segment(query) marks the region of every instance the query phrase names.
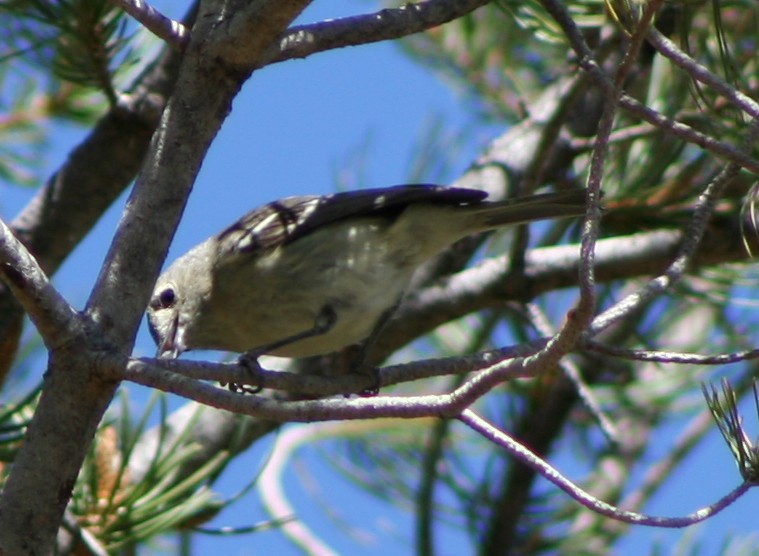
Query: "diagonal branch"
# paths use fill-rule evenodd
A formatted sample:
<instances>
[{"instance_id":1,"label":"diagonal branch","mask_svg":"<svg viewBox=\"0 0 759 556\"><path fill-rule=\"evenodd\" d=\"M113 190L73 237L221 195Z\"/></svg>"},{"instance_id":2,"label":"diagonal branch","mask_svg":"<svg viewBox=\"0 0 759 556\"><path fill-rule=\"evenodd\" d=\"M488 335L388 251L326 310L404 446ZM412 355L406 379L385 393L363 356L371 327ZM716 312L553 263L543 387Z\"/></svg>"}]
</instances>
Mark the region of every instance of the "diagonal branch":
<instances>
[{"instance_id":1,"label":"diagonal branch","mask_svg":"<svg viewBox=\"0 0 759 556\"><path fill-rule=\"evenodd\" d=\"M104 114L81 143L72 150L66 160L45 185L12 222L9 227L36 258L44 271L52 276L64 260L92 228L105 211L132 181L144 156L169 92L173 86L179 61L178 53L168 52L158 56L117 105ZM0 282L0 383L13 362L21 329L23 311L9 290Z\"/></svg>"},{"instance_id":2,"label":"diagonal branch","mask_svg":"<svg viewBox=\"0 0 759 556\"><path fill-rule=\"evenodd\" d=\"M185 48L190 39L190 32L188 28L180 22L171 19L165 16L149 4L143 0L111 0L113 4L117 5L139 22L147 29L155 35L165 41L169 46L180 51Z\"/></svg>"},{"instance_id":3,"label":"diagonal branch","mask_svg":"<svg viewBox=\"0 0 759 556\"><path fill-rule=\"evenodd\" d=\"M682 278L692 262L706 230L707 224L721 193L733 178L737 176L741 169L737 163L729 162L723 169L709 184L700 197L691 220L683 234L683 241L675 257L662 274L649 281L643 287L624 298L598 316L589 331L589 335L594 335L633 312L641 305L662 294ZM751 144L759 133L759 121L752 124L746 135L746 142Z\"/></svg>"},{"instance_id":4,"label":"diagonal branch","mask_svg":"<svg viewBox=\"0 0 759 556\"><path fill-rule=\"evenodd\" d=\"M621 94L619 98L620 106L646 121L664 130L685 141L693 143L746 169L759 174L759 163L749 155L741 150L722 143L682 123L667 117L648 107L626 94ZM602 69L594 59L593 54L576 24L569 13L562 4L553 0L544 0L544 4L549 12L561 26L578 58L581 66L607 94L615 89L615 84ZM749 106L744 104L749 111L753 111L753 103ZM729 96L734 101L742 100L733 95Z\"/></svg>"},{"instance_id":5,"label":"diagonal branch","mask_svg":"<svg viewBox=\"0 0 759 556\"><path fill-rule=\"evenodd\" d=\"M751 483L743 482L732 491L715 503L683 517L657 517L624 510L599 500L566 478L555 468L521 444L480 417L470 410L465 410L458 419L467 426L487 439L499 445L573 498L587 508L597 513L625 523L644 525L666 528L683 528L712 517L729 506L752 487Z\"/></svg>"},{"instance_id":6,"label":"diagonal branch","mask_svg":"<svg viewBox=\"0 0 759 556\"><path fill-rule=\"evenodd\" d=\"M414 3L409 3L399 8L387 8L374 13L341 18L315 23L291 27L281 36L277 47L270 51L262 63L268 65L294 59L307 57L318 52L400 38L427 30L461 17L491 2L491 0L426 0Z\"/></svg>"},{"instance_id":7,"label":"diagonal branch","mask_svg":"<svg viewBox=\"0 0 759 556\"><path fill-rule=\"evenodd\" d=\"M66 301L52 285L37 261L14 235L4 222L0 219L0 276L9 286L39 331L47 348L51 350L70 339L73 332L79 328L77 313Z\"/></svg>"},{"instance_id":8,"label":"diagonal branch","mask_svg":"<svg viewBox=\"0 0 759 556\"><path fill-rule=\"evenodd\" d=\"M759 119L759 103L737 90L721 78L694 60L684 52L674 43L655 28L649 29L648 39L649 43L654 46L656 50L686 72L692 78L712 88L750 116L754 120Z\"/></svg>"},{"instance_id":9,"label":"diagonal branch","mask_svg":"<svg viewBox=\"0 0 759 556\"><path fill-rule=\"evenodd\" d=\"M130 351L151 287L155 280L205 154L230 110L232 100L263 54L284 28L308 4L309 0L291 0L287 1L261 0L231 10L221 1L201 4L191 43L187 47L174 90L152 142L152 146L127 205L86 309L95 322L108 323L113 342L123 347L124 352Z\"/></svg>"},{"instance_id":10,"label":"diagonal branch","mask_svg":"<svg viewBox=\"0 0 759 556\"><path fill-rule=\"evenodd\" d=\"M210 0L202 3L195 30L199 42L188 45L171 99L162 117L162 124L155 136L140 179L134 190L86 310L95 333L83 337L83 341L52 353L42 396L0 500L0 554L51 554L56 532L94 432L115 391L116 382L106 375L105 360L116 359L125 364L152 285L204 154L229 111L230 104L258 58L308 2L304 0L262 0L240 3L239 9L228 10L227 2ZM19 531L31 531L30 535L19 535Z\"/></svg>"}]
</instances>

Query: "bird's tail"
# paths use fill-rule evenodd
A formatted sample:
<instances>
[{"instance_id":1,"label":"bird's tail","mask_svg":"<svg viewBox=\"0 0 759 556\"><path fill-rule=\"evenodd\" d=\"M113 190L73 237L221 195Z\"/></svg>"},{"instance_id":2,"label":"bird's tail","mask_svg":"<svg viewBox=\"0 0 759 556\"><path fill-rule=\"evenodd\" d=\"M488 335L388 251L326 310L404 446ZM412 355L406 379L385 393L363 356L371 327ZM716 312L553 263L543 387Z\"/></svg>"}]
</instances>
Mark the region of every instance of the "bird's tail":
<instances>
[{"instance_id":1,"label":"bird's tail","mask_svg":"<svg viewBox=\"0 0 759 556\"><path fill-rule=\"evenodd\" d=\"M546 193L492 202L482 202L474 205L470 208L468 218L472 231L482 231L509 225L524 223L537 220L580 216L585 213L585 206L586 192L582 189L573 189L567 191Z\"/></svg>"},{"instance_id":2,"label":"bird's tail","mask_svg":"<svg viewBox=\"0 0 759 556\"><path fill-rule=\"evenodd\" d=\"M450 206L428 203L413 204L405 212L392 231L406 242L411 237L416 240L411 251L421 263L456 241L469 235L505 226L545 219L577 217L584 214L586 193L584 189L574 189L566 191L540 194L492 202L480 201Z\"/></svg>"}]
</instances>

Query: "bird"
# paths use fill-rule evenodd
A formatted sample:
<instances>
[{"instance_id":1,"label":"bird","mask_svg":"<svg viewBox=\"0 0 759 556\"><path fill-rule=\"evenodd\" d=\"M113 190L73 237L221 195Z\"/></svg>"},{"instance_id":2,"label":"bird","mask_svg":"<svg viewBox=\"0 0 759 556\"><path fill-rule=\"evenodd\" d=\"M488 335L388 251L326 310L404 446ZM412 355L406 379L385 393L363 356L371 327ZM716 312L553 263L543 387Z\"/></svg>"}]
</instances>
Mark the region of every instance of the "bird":
<instances>
[{"instance_id":1,"label":"bird","mask_svg":"<svg viewBox=\"0 0 759 556\"><path fill-rule=\"evenodd\" d=\"M489 202L483 190L425 184L414 184L328 194L287 197L258 207L228 227L189 250L166 269L157 280L147 310L149 328L156 343L158 358L175 358L187 350L201 349L241 352L248 362L264 355L299 358L330 353L373 337L399 303L417 268L455 242L475 233L536 220L580 216L585 212L585 191L580 188Z\"/></svg>"}]
</instances>

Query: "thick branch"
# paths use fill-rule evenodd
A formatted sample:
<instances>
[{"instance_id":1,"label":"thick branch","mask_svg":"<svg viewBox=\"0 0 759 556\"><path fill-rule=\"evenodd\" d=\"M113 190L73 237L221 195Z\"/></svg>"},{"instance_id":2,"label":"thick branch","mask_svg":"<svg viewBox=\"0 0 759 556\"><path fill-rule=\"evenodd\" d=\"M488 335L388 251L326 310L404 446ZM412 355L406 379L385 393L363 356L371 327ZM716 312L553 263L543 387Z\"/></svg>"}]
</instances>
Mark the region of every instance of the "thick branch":
<instances>
[{"instance_id":1,"label":"thick branch","mask_svg":"<svg viewBox=\"0 0 759 556\"><path fill-rule=\"evenodd\" d=\"M160 56L136 82L130 94L122 98L122 102L102 117L84 140L73 149L64 163L10 225L16 235L35 257L47 275L52 275L134 177L144 156L168 94L172 88L178 63L178 56L172 52ZM14 359L23 312L10 291L0 284L0 338L4 339L0 347L0 382Z\"/></svg>"},{"instance_id":2,"label":"thick branch","mask_svg":"<svg viewBox=\"0 0 759 556\"><path fill-rule=\"evenodd\" d=\"M178 77L174 95L169 102L152 143L152 147L126 209L87 307L87 312L111 334L114 344L123 346L125 355L131 348L143 311L201 163L209 146L230 110L232 100L266 49L288 23L308 4L307 0L280 2L261 0L233 8L221 2L210 2L202 7Z\"/></svg>"},{"instance_id":3,"label":"thick branch","mask_svg":"<svg viewBox=\"0 0 759 556\"><path fill-rule=\"evenodd\" d=\"M161 127L152 140L152 148L86 310L95 330L76 343L52 352L43 394L0 501L0 554L51 554L55 535L92 435L115 390L116 383L103 372L103 361L115 358L126 362L147 298L203 156L227 113L232 99L261 54L308 1L269 1L239 2L205 3L194 30L195 39L186 51L173 96L163 114ZM35 533L27 538L21 531Z\"/></svg>"}]
</instances>

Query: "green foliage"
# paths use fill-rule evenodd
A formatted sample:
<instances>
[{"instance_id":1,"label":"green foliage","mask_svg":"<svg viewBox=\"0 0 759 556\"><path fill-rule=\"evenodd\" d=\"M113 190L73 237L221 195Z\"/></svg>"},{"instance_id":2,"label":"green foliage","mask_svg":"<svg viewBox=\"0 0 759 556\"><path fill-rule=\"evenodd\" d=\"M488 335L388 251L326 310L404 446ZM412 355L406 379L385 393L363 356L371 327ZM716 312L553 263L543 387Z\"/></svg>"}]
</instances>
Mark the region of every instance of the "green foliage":
<instances>
[{"instance_id":1,"label":"green foliage","mask_svg":"<svg viewBox=\"0 0 759 556\"><path fill-rule=\"evenodd\" d=\"M118 93L114 85L114 77L119 68L123 67L129 56L125 19L122 11L106 0L74 0L50 2L42 0L7 0L0 3L0 15L6 24L0 33L3 49L0 53L0 59L22 58L24 63L34 63L43 69L48 70L59 79L84 87L100 90L112 105L116 103Z\"/></svg>"},{"instance_id":2,"label":"green foliage","mask_svg":"<svg viewBox=\"0 0 759 556\"><path fill-rule=\"evenodd\" d=\"M12 403L0 405L0 476L3 482L7 474L8 470L5 464L9 464L14 461L29 422L33 414L40 391L38 387L19 400Z\"/></svg>"},{"instance_id":3,"label":"green foliage","mask_svg":"<svg viewBox=\"0 0 759 556\"><path fill-rule=\"evenodd\" d=\"M739 395L727 379L723 379L721 392L714 386L708 387L704 384L702 388L709 408L712 413L721 433L734 457L741 475L745 481L754 484L759 483L759 447L756 441L752 441L745 431L738 407ZM759 416L759 390L754 382L753 388L755 408Z\"/></svg>"},{"instance_id":4,"label":"green foliage","mask_svg":"<svg viewBox=\"0 0 759 556\"><path fill-rule=\"evenodd\" d=\"M0 0L0 96L0 180L12 184L27 186L39 185L43 178L39 173L48 145L49 128L45 125L52 119L90 126L107 106L104 100L111 106L117 105L119 95L118 85L139 60L127 30L127 21L122 11L106 0L74 0L50 2L45 0Z\"/></svg>"},{"instance_id":5,"label":"green foliage","mask_svg":"<svg viewBox=\"0 0 759 556\"><path fill-rule=\"evenodd\" d=\"M117 421L106 422L99 429L90 454L84 464L72 498L71 509L79 524L93 534L110 550L132 547L144 541L178 528L191 528L210 519L226 506L213 491L211 485L231 456L228 451L220 451L189 475L184 477L179 472L188 461L198 456L199 446L192 441L192 420L183 434L169 442L160 434L146 469L142 470L142 476L136 479L130 471L130 461L138 444L145 441L146 426L156 403L160 404L162 422L166 417L165 395L156 394L138 419L130 413L126 392L122 391L120 417Z\"/></svg>"},{"instance_id":6,"label":"green foliage","mask_svg":"<svg viewBox=\"0 0 759 556\"><path fill-rule=\"evenodd\" d=\"M469 98L487 120L514 122L524 116L524 101L559 75L554 59L567 51L566 38L538 1L500 0L446 25L405 39L400 43L407 52L421 63L437 70L457 87L467 92ZM584 27L597 27L603 22L601 2L590 1L586 3L573 3L570 7Z\"/></svg>"}]
</instances>

